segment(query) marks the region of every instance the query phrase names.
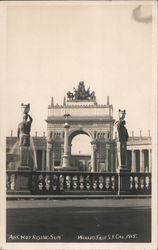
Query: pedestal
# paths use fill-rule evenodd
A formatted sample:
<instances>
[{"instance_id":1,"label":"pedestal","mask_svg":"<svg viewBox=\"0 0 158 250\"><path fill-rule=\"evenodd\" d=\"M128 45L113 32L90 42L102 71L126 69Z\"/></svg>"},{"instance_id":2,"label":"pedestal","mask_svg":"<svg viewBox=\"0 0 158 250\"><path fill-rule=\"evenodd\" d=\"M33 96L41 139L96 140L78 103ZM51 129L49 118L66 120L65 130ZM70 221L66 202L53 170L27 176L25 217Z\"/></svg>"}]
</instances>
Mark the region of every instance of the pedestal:
<instances>
[{"instance_id":1,"label":"pedestal","mask_svg":"<svg viewBox=\"0 0 158 250\"><path fill-rule=\"evenodd\" d=\"M31 174L32 172L30 170L22 169L20 170L19 170L17 174L16 185L16 189L17 193L24 194L30 194L31 190Z\"/></svg>"},{"instance_id":2,"label":"pedestal","mask_svg":"<svg viewBox=\"0 0 158 250\"><path fill-rule=\"evenodd\" d=\"M130 191L130 179L129 174L124 171L125 172L121 171L119 175L120 181L120 189L119 187L120 191L120 194L128 194ZM129 172L128 170L127 172Z\"/></svg>"},{"instance_id":3,"label":"pedestal","mask_svg":"<svg viewBox=\"0 0 158 250\"><path fill-rule=\"evenodd\" d=\"M127 144L124 140L123 142L117 142L117 152L118 156L119 170L121 172L130 172L130 169L128 169L127 164Z\"/></svg>"},{"instance_id":4,"label":"pedestal","mask_svg":"<svg viewBox=\"0 0 158 250\"><path fill-rule=\"evenodd\" d=\"M29 147L25 146L20 146L20 165L19 169L27 169L25 170L29 169Z\"/></svg>"},{"instance_id":5,"label":"pedestal","mask_svg":"<svg viewBox=\"0 0 158 250\"><path fill-rule=\"evenodd\" d=\"M69 161L69 155L63 155L63 160L62 167L69 167L70 166Z\"/></svg>"}]
</instances>

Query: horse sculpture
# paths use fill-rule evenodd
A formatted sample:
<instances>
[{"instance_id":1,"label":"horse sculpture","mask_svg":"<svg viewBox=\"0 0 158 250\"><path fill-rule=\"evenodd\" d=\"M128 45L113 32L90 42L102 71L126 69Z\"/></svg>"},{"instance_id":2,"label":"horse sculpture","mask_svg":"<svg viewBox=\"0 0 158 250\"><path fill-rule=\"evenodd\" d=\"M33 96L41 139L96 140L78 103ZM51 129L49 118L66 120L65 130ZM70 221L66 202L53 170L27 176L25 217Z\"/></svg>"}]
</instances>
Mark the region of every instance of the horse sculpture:
<instances>
[{"instance_id":1,"label":"horse sculpture","mask_svg":"<svg viewBox=\"0 0 158 250\"><path fill-rule=\"evenodd\" d=\"M68 91L67 93L67 97L69 100L73 100L74 96L74 94L72 92Z\"/></svg>"}]
</instances>

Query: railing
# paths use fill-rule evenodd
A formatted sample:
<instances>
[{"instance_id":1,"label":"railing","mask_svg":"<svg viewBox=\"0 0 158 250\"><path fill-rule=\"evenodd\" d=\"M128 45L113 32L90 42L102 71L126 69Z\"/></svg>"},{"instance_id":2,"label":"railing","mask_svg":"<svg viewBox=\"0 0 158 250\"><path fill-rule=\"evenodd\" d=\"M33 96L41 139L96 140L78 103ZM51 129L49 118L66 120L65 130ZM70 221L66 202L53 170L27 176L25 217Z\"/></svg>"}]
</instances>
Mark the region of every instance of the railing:
<instances>
[{"instance_id":1,"label":"railing","mask_svg":"<svg viewBox=\"0 0 158 250\"><path fill-rule=\"evenodd\" d=\"M121 180L122 178L122 182L124 179L124 183L122 183L122 192L128 192L134 194L140 193L141 194L151 194L152 181L151 178L151 173L123 173L121 174L120 175ZM127 182L125 181L127 178Z\"/></svg>"},{"instance_id":2,"label":"railing","mask_svg":"<svg viewBox=\"0 0 158 250\"><path fill-rule=\"evenodd\" d=\"M7 171L7 194L15 194L28 192L29 194L38 195L69 194L103 194L108 195L133 194L137 195L142 194L151 195L151 173L109 173L101 172L103 173L79 172L58 172L30 171L24 170L22 171Z\"/></svg>"},{"instance_id":3,"label":"railing","mask_svg":"<svg viewBox=\"0 0 158 250\"><path fill-rule=\"evenodd\" d=\"M103 173L89 173L77 172L73 173L67 172L56 172L52 173L48 172L37 172L32 174L32 192L35 193L48 193L79 192L98 192L113 193L117 193L117 174L115 173L111 173L107 174Z\"/></svg>"}]
</instances>

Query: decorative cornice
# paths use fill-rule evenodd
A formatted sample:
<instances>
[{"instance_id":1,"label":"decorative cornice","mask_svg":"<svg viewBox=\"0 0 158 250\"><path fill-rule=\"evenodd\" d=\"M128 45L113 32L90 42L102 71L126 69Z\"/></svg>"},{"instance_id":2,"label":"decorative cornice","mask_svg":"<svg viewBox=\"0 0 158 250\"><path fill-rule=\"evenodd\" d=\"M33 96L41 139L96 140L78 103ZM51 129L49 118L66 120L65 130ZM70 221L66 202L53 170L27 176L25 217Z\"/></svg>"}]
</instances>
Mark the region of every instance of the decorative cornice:
<instances>
[{"instance_id":1,"label":"decorative cornice","mask_svg":"<svg viewBox=\"0 0 158 250\"><path fill-rule=\"evenodd\" d=\"M78 105L79 104L75 105L68 105L62 106L64 105L59 105L55 104L57 105L51 106L49 104L48 109L53 109L51 110L55 109L59 109L74 108L72 109L79 108L111 108L112 110L113 106L112 105L98 104L91 104L87 105L89 104L85 105L80 104Z\"/></svg>"},{"instance_id":2,"label":"decorative cornice","mask_svg":"<svg viewBox=\"0 0 158 250\"><path fill-rule=\"evenodd\" d=\"M67 121L72 122L97 122L95 123L100 122L108 122L113 123L115 121L112 116L97 116L99 117L95 116L97 117L86 116L74 117L74 116L68 119L70 120ZM61 116L56 117L58 116L53 117L55 116L50 117L50 115L46 120L47 123L52 123L56 122L63 123L65 122L65 118Z\"/></svg>"}]
</instances>

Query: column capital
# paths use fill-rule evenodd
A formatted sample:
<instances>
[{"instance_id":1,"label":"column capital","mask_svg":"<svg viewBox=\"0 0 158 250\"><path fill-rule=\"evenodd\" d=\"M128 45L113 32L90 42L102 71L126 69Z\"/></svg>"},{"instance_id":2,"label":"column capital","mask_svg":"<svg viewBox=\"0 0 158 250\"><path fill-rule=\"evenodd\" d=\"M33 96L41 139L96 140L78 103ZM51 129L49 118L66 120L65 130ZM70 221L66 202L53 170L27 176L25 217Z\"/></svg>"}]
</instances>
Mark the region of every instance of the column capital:
<instances>
[{"instance_id":1,"label":"column capital","mask_svg":"<svg viewBox=\"0 0 158 250\"><path fill-rule=\"evenodd\" d=\"M106 144L106 150L109 150L110 149L110 145L108 144Z\"/></svg>"},{"instance_id":2,"label":"column capital","mask_svg":"<svg viewBox=\"0 0 158 250\"><path fill-rule=\"evenodd\" d=\"M47 140L47 146L48 150L51 150L53 146L53 140Z\"/></svg>"},{"instance_id":3,"label":"column capital","mask_svg":"<svg viewBox=\"0 0 158 250\"><path fill-rule=\"evenodd\" d=\"M64 128L68 128L66 129L70 128L69 122L68 124L67 121L64 125Z\"/></svg>"},{"instance_id":4,"label":"column capital","mask_svg":"<svg viewBox=\"0 0 158 250\"><path fill-rule=\"evenodd\" d=\"M94 151L95 151L97 147L96 142L97 141L92 141L90 142Z\"/></svg>"},{"instance_id":5,"label":"column capital","mask_svg":"<svg viewBox=\"0 0 158 250\"><path fill-rule=\"evenodd\" d=\"M90 142L91 144L92 145L96 145L97 141L94 139Z\"/></svg>"},{"instance_id":6,"label":"column capital","mask_svg":"<svg viewBox=\"0 0 158 250\"><path fill-rule=\"evenodd\" d=\"M54 142L54 140L52 139L47 139L47 143L49 144L53 144Z\"/></svg>"}]
</instances>

